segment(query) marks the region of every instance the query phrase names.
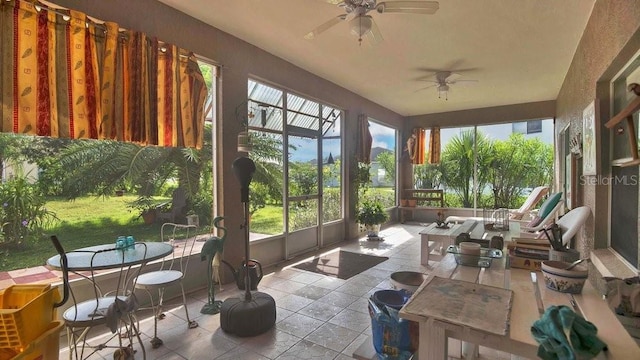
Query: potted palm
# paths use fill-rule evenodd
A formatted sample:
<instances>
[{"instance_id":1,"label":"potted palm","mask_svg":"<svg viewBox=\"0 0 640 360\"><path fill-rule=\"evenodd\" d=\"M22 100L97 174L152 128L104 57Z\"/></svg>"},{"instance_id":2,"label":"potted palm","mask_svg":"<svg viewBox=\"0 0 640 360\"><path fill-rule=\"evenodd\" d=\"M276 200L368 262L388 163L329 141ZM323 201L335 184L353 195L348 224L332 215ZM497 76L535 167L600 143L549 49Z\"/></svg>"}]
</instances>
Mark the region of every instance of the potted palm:
<instances>
[{"instance_id":1,"label":"potted palm","mask_svg":"<svg viewBox=\"0 0 640 360\"><path fill-rule=\"evenodd\" d=\"M356 216L357 222L365 226L368 238L377 238L380 229L380 225L388 220L388 216L383 207L381 202L374 200L364 200L361 205Z\"/></svg>"}]
</instances>

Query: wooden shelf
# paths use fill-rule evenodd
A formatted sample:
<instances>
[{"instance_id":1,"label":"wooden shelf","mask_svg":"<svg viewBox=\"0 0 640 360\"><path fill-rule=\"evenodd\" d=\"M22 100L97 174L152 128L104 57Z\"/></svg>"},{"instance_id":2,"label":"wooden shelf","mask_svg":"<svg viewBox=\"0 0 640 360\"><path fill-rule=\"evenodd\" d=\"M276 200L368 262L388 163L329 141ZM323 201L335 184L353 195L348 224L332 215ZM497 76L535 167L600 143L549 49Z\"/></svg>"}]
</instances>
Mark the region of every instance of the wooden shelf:
<instances>
[{"instance_id":1,"label":"wooden shelf","mask_svg":"<svg viewBox=\"0 0 640 360\"><path fill-rule=\"evenodd\" d=\"M618 159L612 161L612 166L624 167L640 165L640 158L638 152L638 148L635 125L633 119L633 115L640 110L640 85L636 84L632 84L629 88L629 91L634 93L636 96L628 105L605 124L606 128L612 128L623 121L626 122L626 129L629 146L629 151L630 157L626 158Z\"/></svg>"}]
</instances>

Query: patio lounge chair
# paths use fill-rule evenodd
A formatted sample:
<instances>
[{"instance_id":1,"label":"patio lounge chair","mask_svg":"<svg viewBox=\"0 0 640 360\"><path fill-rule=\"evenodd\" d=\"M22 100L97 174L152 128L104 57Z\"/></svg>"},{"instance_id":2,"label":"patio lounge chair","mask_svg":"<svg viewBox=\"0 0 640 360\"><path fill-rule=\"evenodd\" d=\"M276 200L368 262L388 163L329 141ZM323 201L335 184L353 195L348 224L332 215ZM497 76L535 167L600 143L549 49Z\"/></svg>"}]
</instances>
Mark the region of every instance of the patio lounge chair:
<instances>
[{"instance_id":1,"label":"patio lounge chair","mask_svg":"<svg viewBox=\"0 0 640 360\"><path fill-rule=\"evenodd\" d=\"M523 224L525 220L520 220L521 224L521 232L530 232L535 233L540 231L558 218L558 212L564 203L562 200L562 192L551 194L540 207L536 215L530 220L527 223Z\"/></svg>"},{"instance_id":2,"label":"patio lounge chair","mask_svg":"<svg viewBox=\"0 0 640 360\"><path fill-rule=\"evenodd\" d=\"M522 220L526 216L531 214L534 210L535 205L547 194L549 190L549 186L539 186L534 188L529 195L520 208L516 209L509 209L509 220ZM483 221L482 217L449 216L446 220L446 222L453 223L460 223L466 220L470 220Z\"/></svg>"}]
</instances>

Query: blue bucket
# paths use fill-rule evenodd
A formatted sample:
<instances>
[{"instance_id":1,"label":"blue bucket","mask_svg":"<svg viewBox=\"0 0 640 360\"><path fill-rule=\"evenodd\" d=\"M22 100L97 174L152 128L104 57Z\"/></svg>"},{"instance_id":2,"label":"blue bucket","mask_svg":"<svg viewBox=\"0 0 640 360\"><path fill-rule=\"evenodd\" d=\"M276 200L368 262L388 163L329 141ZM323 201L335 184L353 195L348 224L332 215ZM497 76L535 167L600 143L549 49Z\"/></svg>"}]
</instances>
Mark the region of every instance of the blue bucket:
<instances>
[{"instance_id":1,"label":"blue bucket","mask_svg":"<svg viewBox=\"0 0 640 360\"><path fill-rule=\"evenodd\" d=\"M399 290L379 290L375 292L372 296L372 300L380 307L387 306L397 310L400 310L408 300L410 297L410 293L403 289Z\"/></svg>"}]
</instances>

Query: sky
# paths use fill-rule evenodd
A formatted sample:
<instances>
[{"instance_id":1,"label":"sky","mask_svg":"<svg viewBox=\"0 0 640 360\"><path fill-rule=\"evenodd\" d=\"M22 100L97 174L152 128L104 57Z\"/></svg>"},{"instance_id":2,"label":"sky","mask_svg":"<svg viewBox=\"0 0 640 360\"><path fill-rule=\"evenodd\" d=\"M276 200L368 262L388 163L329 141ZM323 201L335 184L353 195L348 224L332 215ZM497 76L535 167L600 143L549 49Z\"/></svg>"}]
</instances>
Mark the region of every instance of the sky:
<instances>
[{"instance_id":1,"label":"sky","mask_svg":"<svg viewBox=\"0 0 640 360\"><path fill-rule=\"evenodd\" d=\"M391 128L371 120L369 129L373 139L372 148L378 147L391 150L395 150L395 130ZM292 159L294 161L300 161L305 162L317 159L316 140L314 139L295 138L289 140L292 144L298 146ZM478 129L482 131L492 139L497 140L506 140L513 131L513 127L511 123L506 124L500 124L479 126ZM553 144L553 119L543 120L542 133L527 135L529 137L540 137L546 143ZM330 152L334 158L341 158L340 140L327 140L324 145L323 152L323 157L325 162ZM461 128L441 129L441 143L443 147L450 141L450 139L460 133ZM327 136L336 136L340 134L340 127L338 124L335 129L328 130ZM472 129L471 126L465 129Z\"/></svg>"}]
</instances>

